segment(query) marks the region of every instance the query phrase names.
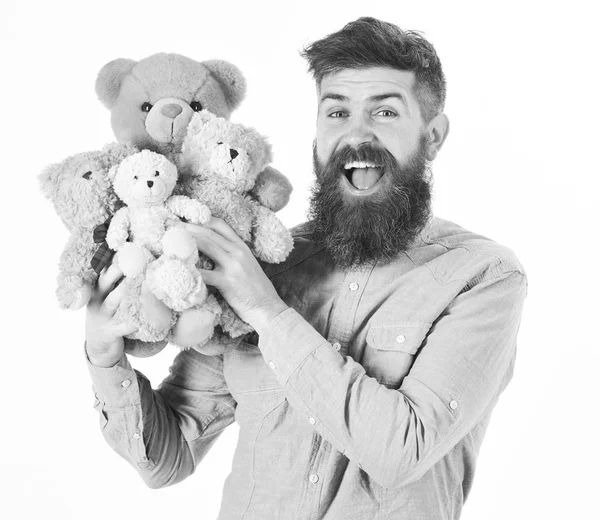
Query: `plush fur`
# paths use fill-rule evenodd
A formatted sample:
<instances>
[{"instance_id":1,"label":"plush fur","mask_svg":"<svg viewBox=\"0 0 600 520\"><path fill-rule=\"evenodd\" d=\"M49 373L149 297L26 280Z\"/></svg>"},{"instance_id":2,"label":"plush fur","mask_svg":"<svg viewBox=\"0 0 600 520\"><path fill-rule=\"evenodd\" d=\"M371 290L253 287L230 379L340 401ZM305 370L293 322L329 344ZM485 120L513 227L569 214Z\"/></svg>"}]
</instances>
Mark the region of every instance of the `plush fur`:
<instances>
[{"instance_id":1,"label":"plush fur","mask_svg":"<svg viewBox=\"0 0 600 520\"><path fill-rule=\"evenodd\" d=\"M96 91L100 100L111 112L111 124L118 142L135 144L139 149L149 149L170 157L179 152L182 139L188 124L195 110L206 109L222 117L228 118L233 110L240 104L246 93L245 78L235 66L223 60L214 60L199 62L177 54L160 53L152 55L137 62L129 59L116 59L104 65L97 76Z\"/></svg>"},{"instance_id":2,"label":"plush fur","mask_svg":"<svg viewBox=\"0 0 600 520\"><path fill-rule=\"evenodd\" d=\"M180 216L195 224L205 224L211 216L209 208L198 201L179 195L172 195L177 179L177 168L164 156L150 151L144 150L127 158L115 168L113 185L116 193L127 206L118 210L110 224L107 235L107 241L110 247L117 251L117 261L128 282L130 278L135 282L141 275L149 292L174 311L184 311L193 307L211 315L206 320L206 330L196 332L194 342L201 342L212 335L217 314L206 309L204 303L208 296L208 291L196 266L199 257L196 244L185 228L176 224ZM169 329L157 331L151 340L158 341L166 338L177 318L168 323ZM136 332L134 336L144 340Z\"/></svg>"},{"instance_id":3,"label":"plush fur","mask_svg":"<svg viewBox=\"0 0 600 520\"><path fill-rule=\"evenodd\" d=\"M191 174L177 186L181 192L206 204L214 215L225 220L243 240L248 243L257 257L266 262L277 263L285 259L293 247L291 234L270 209L260 204L250 194L260 173L266 169L271 159L271 149L266 139L253 129L220 118L207 111L203 111L193 116L182 146L182 159ZM240 319L218 293L216 297L222 311L219 321L220 328L230 336L235 337L252 331L251 327ZM195 347L203 353L223 352L217 348L219 341L212 341L202 349ZM185 328L179 324L174 331L176 336Z\"/></svg>"},{"instance_id":4,"label":"plush fur","mask_svg":"<svg viewBox=\"0 0 600 520\"><path fill-rule=\"evenodd\" d=\"M98 278L91 266L91 260L98 248L93 239L93 230L113 215L119 204L108 176L110 169L121 162L126 157L138 151L134 147L115 143L106 146L101 150L80 153L69 157L61 162L49 166L38 176L43 194L50 199L56 211L71 234L60 258L56 293L60 307L64 309L79 309L88 303L92 288Z\"/></svg>"}]
</instances>

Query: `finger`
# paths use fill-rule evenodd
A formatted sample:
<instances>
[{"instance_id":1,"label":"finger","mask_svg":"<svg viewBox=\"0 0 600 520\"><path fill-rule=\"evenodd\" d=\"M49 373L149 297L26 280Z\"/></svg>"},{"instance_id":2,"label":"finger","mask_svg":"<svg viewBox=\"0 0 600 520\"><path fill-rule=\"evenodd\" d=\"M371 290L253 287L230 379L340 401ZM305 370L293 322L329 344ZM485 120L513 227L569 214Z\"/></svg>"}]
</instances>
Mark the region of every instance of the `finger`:
<instances>
[{"instance_id":1,"label":"finger","mask_svg":"<svg viewBox=\"0 0 600 520\"><path fill-rule=\"evenodd\" d=\"M106 297L103 302L101 307L101 311L108 316L114 316L124 296L126 288L126 284L121 284L110 292Z\"/></svg>"},{"instance_id":2,"label":"finger","mask_svg":"<svg viewBox=\"0 0 600 520\"><path fill-rule=\"evenodd\" d=\"M206 285L213 286L219 288L222 277L220 272L214 270L198 269L199 272L203 280Z\"/></svg>"},{"instance_id":3,"label":"finger","mask_svg":"<svg viewBox=\"0 0 600 520\"><path fill-rule=\"evenodd\" d=\"M110 291L114 288L115 284L123 277L123 274L116 262L113 262L106 270L102 271L97 281L96 287L92 297L93 300L98 303L102 302Z\"/></svg>"},{"instance_id":4,"label":"finger","mask_svg":"<svg viewBox=\"0 0 600 520\"><path fill-rule=\"evenodd\" d=\"M231 252L236 247L233 242L219 233L205 226L188 223L184 223L185 227L194 238L199 237L210 237L214 243L218 244L224 251ZM223 225L227 226L228 225L223 222Z\"/></svg>"},{"instance_id":5,"label":"finger","mask_svg":"<svg viewBox=\"0 0 600 520\"><path fill-rule=\"evenodd\" d=\"M123 337L136 332L140 329L132 323L121 323L114 326L113 331L118 337Z\"/></svg>"},{"instance_id":6,"label":"finger","mask_svg":"<svg viewBox=\"0 0 600 520\"><path fill-rule=\"evenodd\" d=\"M214 231L233 243L238 242L242 242L242 240L232 228L222 218L212 217L204 226Z\"/></svg>"}]
</instances>

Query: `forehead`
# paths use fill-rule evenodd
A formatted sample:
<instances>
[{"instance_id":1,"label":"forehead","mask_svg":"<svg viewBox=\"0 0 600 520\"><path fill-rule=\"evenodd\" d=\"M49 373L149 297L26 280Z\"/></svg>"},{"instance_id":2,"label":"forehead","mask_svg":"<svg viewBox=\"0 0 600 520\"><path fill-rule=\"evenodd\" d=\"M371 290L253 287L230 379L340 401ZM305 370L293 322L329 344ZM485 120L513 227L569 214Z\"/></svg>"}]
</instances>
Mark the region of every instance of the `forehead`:
<instances>
[{"instance_id":1,"label":"forehead","mask_svg":"<svg viewBox=\"0 0 600 520\"><path fill-rule=\"evenodd\" d=\"M322 80L318 93L320 101L330 95L342 95L352 100L372 97L384 93L396 93L405 97L409 102L414 101L413 86L415 79L414 72L394 69L386 67L371 67L359 69L343 69L337 72L325 75Z\"/></svg>"}]
</instances>

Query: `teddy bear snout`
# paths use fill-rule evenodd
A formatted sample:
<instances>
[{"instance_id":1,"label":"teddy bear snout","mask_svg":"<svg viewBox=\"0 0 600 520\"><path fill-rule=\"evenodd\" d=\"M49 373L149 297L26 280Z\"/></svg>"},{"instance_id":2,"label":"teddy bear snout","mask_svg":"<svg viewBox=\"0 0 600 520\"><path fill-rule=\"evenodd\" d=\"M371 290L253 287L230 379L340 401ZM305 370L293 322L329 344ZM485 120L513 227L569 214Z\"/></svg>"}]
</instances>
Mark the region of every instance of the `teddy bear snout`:
<instances>
[{"instance_id":1,"label":"teddy bear snout","mask_svg":"<svg viewBox=\"0 0 600 520\"><path fill-rule=\"evenodd\" d=\"M149 180L147 182L147 186L151 188L153 186L154 182L155 181Z\"/></svg>"},{"instance_id":2,"label":"teddy bear snout","mask_svg":"<svg viewBox=\"0 0 600 520\"><path fill-rule=\"evenodd\" d=\"M169 104L164 106L161 111L162 114L166 117L173 119L177 117L182 111L182 107L178 104Z\"/></svg>"}]
</instances>

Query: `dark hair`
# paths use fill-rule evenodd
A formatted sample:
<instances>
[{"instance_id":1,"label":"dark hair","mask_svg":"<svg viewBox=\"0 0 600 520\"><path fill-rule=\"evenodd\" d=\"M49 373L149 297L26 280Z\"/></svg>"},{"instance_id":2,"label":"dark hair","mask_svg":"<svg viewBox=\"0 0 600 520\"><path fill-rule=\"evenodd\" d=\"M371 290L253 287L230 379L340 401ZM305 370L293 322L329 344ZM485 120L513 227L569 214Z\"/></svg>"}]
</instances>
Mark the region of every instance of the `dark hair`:
<instances>
[{"instance_id":1,"label":"dark hair","mask_svg":"<svg viewBox=\"0 0 600 520\"><path fill-rule=\"evenodd\" d=\"M309 69L319 87L324 76L348 68L364 68L380 66L402 70L413 71L415 75L414 93L419 103L424 120L428 122L444 108L446 92L446 83L439 58L432 44L416 31L404 31L397 26L371 17L362 17L344 26L341 30L311 44L304 49L301 54L309 63Z\"/></svg>"}]
</instances>

